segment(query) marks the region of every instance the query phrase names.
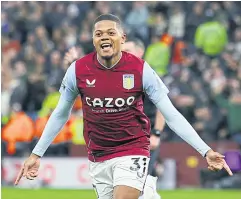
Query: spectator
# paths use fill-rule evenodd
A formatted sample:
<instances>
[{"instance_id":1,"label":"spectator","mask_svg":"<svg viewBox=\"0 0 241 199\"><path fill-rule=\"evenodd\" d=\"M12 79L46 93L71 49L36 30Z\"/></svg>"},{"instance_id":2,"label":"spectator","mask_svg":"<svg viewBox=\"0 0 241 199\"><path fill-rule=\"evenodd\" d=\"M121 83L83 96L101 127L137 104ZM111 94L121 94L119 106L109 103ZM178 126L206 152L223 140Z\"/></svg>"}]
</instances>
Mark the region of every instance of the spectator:
<instances>
[{"instance_id":1,"label":"spectator","mask_svg":"<svg viewBox=\"0 0 241 199\"><path fill-rule=\"evenodd\" d=\"M228 86L227 82L225 82L213 89L213 93L215 94L216 101L220 108L223 108L227 110L227 118L229 134L231 138L241 146L241 125L240 121L241 115L241 89L240 83L236 80L232 80L229 84ZM224 91L225 87L227 90L231 89L230 94L226 97Z\"/></svg>"},{"instance_id":2,"label":"spectator","mask_svg":"<svg viewBox=\"0 0 241 199\"><path fill-rule=\"evenodd\" d=\"M186 23L186 33L185 31L186 36L186 40L191 41L193 41L195 33L196 30L199 25L205 22L205 18L202 17L204 10L204 6L203 2L195 2L192 8L192 12L191 12L187 14Z\"/></svg>"},{"instance_id":3,"label":"spectator","mask_svg":"<svg viewBox=\"0 0 241 199\"><path fill-rule=\"evenodd\" d=\"M10 100L10 106L13 107L19 107L19 111L22 110L26 111L24 110L24 105L27 94L27 72L25 63L21 61L19 61L15 63L15 64L13 72L14 72L14 78L13 83L14 85Z\"/></svg>"},{"instance_id":4,"label":"spectator","mask_svg":"<svg viewBox=\"0 0 241 199\"><path fill-rule=\"evenodd\" d=\"M145 2L134 1L133 4L132 10L130 12L127 16L126 19L126 24L128 31L129 32L135 36L140 37L144 42L146 44L149 36L148 31L147 22L149 15L149 13L147 7L145 6Z\"/></svg>"},{"instance_id":5,"label":"spectator","mask_svg":"<svg viewBox=\"0 0 241 199\"><path fill-rule=\"evenodd\" d=\"M185 33L185 14L181 7L179 5L175 5L171 11L169 22L169 24L168 33L174 37L178 39L182 39L184 37Z\"/></svg>"},{"instance_id":6,"label":"spectator","mask_svg":"<svg viewBox=\"0 0 241 199\"><path fill-rule=\"evenodd\" d=\"M51 68L51 71L48 77L47 81L49 86L51 86L54 90L58 90L60 87L62 80L64 76L65 72L62 67L61 60L61 55L59 51L53 51L50 56L50 63L49 67Z\"/></svg>"},{"instance_id":7,"label":"spectator","mask_svg":"<svg viewBox=\"0 0 241 199\"><path fill-rule=\"evenodd\" d=\"M225 28L220 22L214 21L210 21L212 22L207 22L203 24L202 24L198 27L196 32L195 35L195 44L197 48L202 49L205 54L210 56L214 56L217 55L222 52L222 51L227 43L227 33Z\"/></svg>"}]
</instances>

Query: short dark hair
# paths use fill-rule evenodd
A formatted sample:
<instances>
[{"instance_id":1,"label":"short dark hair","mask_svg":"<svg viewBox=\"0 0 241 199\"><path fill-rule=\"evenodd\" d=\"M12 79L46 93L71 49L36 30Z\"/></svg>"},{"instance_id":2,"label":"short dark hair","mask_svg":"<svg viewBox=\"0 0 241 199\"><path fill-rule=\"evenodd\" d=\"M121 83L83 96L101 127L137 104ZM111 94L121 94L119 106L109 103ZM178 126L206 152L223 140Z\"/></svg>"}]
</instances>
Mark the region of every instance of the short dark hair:
<instances>
[{"instance_id":1,"label":"short dark hair","mask_svg":"<svg viewBox=\"0 0 241 199\"><path fill-rule=\"evenodd\" d=\"M108 20L116 22L119 27L122 28L122 23L120 19L115 15L111 14L103 14L99 16L95 19L93 26L93 30L94 28L94 26L97 22L105 20Z\"/></svg>"},{"instance_id":2,"label":"short dark hair","mask_svg":"<svg viewBox=\"0 0 241 199\"><path fill-rule=\"evenodd\" d=\"M143 49L145 49L145 46L142 40L141 40L138 38L134 37L127 40L130 42L132 42L137 46Z\"/></svg>"}]
</instances>

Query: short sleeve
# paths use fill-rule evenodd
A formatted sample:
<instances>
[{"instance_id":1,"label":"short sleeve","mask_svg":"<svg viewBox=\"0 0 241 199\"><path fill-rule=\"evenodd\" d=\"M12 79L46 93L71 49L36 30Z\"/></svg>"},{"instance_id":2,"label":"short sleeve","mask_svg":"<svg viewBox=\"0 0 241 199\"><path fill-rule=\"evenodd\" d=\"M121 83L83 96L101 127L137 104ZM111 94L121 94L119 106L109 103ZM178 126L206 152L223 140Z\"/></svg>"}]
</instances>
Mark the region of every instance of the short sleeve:
<instances>
[{"instance_id":1,"label":"short sleeve","mask_svg":"<svg viewBox=\"0 0 241 199\"><path fill-rule=\"evenodd\" d=\"M64 98L68 101L73 101L77 97L79 93L77 87L76 80L75 67L75 63L77 62L73 62L68 69L62 81L61 87L60 87L59 91Z\"/></svg>"},{"instance_id":2,"label":"short sleeve","mask_svg":"<svg viewBox=\"0 0 241 199\"><path fill-rule=\"evenodd\" d=\"M143 87L144 91L148 96L151 101L155 104L157 104L163 96L168 94L169 92L168 88L166 86L157 74L149 65L146 61L144 64L143 71Z\"/></svg>"}]
</instances>

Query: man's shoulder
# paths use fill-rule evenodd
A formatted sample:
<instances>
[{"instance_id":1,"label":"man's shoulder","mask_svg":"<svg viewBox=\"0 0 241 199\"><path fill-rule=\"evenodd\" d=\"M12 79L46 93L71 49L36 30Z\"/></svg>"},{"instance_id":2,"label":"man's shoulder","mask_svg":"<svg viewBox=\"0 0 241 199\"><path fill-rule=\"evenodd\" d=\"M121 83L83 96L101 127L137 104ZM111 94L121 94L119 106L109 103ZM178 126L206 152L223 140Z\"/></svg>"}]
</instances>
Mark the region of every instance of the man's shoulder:
<instances>
[{"instance_id":1,"label":"man's shoulder","mask_svg":"<svg viewBox=\"0 0 241 199\"><path fill-rule=\"evenodd\" d=\"M79 65L87 64L91 63L89 64L93 63L94 58L96 54L96 52L92 52L88 54L83 57L78 59L77 61L76 59L76 64Z\"/></svg>"},{"instance_id":2,"label":"man's shoulder","mask_svg":"<svg viewBox=\"0 0 241 199\"><path fill-rule=\"evenodd\" d=\"M96 55L96 53L94 52L92 52L77 60L76 60L75 64L74 68L75 66L75 71L77 75L81 75L79 74L84 73L90 69L88 68L91 68L94 64L94 59Z\"/></svg>"},{"instance_id":3,"label":"man's shoulder","mask_svg":"<svg viewBox=\"0 0 241 199\"><path fill-rule=\"evenodd\" d=\"M124 52L123 52L125 65L125 69L129 71L135 71L141 75L143 74L144 65L145 61L142 59L130 53Z\"/></svg>"},{"instance_id":4,"label":"man's shoulder","mask_svg":"<svg viewBox=\"0 0 241 199\"><path fill-rule=\"evenodd\" d=\"M132 62L131 63L139 64L143 66L143 65L145 61L142 59L130 53L122 51L122 52L124 56L125 61L130 62L128 63Z\"/></svg>"}]
</instances>

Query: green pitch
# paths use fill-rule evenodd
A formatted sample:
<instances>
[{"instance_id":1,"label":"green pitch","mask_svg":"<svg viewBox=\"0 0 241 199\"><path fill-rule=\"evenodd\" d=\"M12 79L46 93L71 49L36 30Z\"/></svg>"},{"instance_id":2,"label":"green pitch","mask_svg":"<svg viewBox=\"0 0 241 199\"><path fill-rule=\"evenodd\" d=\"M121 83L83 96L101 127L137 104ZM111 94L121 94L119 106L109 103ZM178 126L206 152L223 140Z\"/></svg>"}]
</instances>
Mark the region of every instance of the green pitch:
<instances>
[{"instance_id":1,"label":"green pitch","mask_svg":"<svg viewBox=\"0 0 241 199\"><path fill-rule=\"evenodd\" d=\"M46 189L26 190L10 188L3 188L2 191L2 199L58 199L96 199L94 191L80 190L54 190ZM172 191L160 191L160 193L162 197L162 199L241 199L241 190L214 190L216 191L208 190L176 190Z\"/></svg>"}]
</instances>

